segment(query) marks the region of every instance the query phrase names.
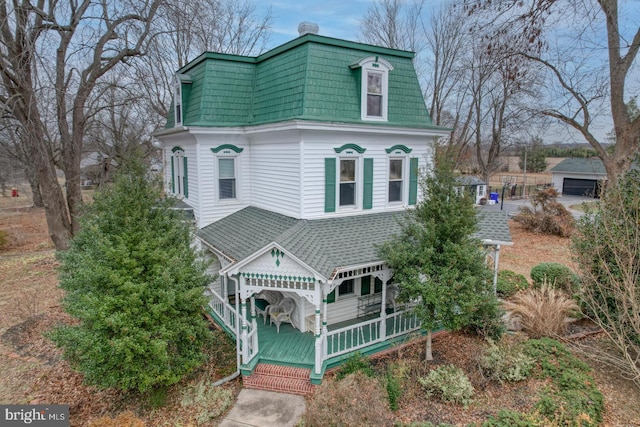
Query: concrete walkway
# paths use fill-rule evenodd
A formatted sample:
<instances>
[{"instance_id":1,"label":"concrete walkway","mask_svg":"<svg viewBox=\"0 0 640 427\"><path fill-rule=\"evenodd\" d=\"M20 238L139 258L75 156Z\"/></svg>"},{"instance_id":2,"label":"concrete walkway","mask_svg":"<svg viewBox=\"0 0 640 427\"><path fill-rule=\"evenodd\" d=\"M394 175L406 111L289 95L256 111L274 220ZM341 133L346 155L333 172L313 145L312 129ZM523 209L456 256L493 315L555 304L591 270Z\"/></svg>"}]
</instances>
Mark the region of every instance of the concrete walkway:
<instances>
[{"instance_id":1,"label":"concrete walkway","mask_svg":"<svg viewBox=\"0 0 640 427\"><path fill-rule=\"evenodd\" d=\"M265 391L249 389L242 389L234 406L227 416L218 426L223 427L293 427L297 425L300 419L306 410L306 404L305 399L301 396Z\"/></svg>"}]
</instances>

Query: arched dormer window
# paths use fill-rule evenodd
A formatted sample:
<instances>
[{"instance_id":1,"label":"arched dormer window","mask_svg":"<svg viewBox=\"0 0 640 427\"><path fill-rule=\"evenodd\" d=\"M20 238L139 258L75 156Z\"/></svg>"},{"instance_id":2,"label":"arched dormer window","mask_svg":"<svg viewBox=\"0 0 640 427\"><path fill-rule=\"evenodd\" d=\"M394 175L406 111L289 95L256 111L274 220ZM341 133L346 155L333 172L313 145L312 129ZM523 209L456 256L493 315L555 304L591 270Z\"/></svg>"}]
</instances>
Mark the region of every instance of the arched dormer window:
<instances>
[{"instance_id":1,"label":"arched dormer window","mask_svg":"<svg viewBox=\"0 0 640 427\"><path fill-rule=\"evenodd\" d=\"M183 115L184 111L183 107L185 96L183 85L193 83L189 75L183 74L176 74L174 77L173 88L174 86L174 91L173 95L174 101L174 110L175 126L182 126L183 122Z\"/></svg>"},{"instance_id":2,"label":"arched dormer window","mask_svg":"<svg viewBox=\"0 0 640 427\"><path fill-rule=\"evenodd\" d=\"M355 69L360 69L361 75L360 81L361 83L361 119L369 121L387 121L388 103L388 73L394 69L389 62L378 56L372 56L363 59L358 62L351 65L350 68Z\"/></svg>"}]
</instances>

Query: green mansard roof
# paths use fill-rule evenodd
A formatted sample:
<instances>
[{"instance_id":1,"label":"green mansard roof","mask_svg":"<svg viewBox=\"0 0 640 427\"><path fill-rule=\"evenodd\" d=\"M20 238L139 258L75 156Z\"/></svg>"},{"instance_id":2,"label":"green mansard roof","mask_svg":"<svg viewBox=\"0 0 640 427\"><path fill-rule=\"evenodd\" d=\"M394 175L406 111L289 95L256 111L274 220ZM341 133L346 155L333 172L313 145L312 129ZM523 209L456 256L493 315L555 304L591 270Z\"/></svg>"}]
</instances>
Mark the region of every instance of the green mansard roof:
<instances>
[{"instance_id":1,"label":"green mansard roof","mask_svg":"<svg viewBox=\"0 0 640 427\"><path fill-rule=\"evenodd\" d=\"M369 45L310 34L306 34L257 57L248 57L206 52L178 71L182 75L186 75L191 83L183 83L183 125L221 127L254 125L292 120L307 120L325 122L358 123L426 128L434 127L426 107L412 61L414 53ZM362 121L360 111L360 69L353 69L349 66L371 56L382 58L392 64L394 70L389 72L388 122ZM166 127L174 127L175 118L171 107Z\"/></svg>"}]
</instances>

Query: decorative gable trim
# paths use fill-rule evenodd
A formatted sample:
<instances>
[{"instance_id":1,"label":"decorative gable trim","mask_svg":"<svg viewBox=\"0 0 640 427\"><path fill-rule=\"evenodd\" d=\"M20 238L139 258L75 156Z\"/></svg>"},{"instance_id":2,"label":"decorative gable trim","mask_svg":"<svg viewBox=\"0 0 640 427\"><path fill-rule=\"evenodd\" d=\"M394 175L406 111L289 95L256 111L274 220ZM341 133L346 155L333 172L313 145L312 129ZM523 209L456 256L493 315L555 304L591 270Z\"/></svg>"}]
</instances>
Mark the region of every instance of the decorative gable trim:
<instances>
[{"instance_id":1,"label":"decorative gable trim","mask_svg":"<svg viewBox=\"0 0 640 427\"><path fill-rule=\"evenodd\" d=\"M375 68L379 68L381 64L389 71L393 71L394 67L386 60L377 56L370 56L364 58L357 62L351 64L349 67L353 69L364 67L370 65Z\"/></svg>"},{"instance_id":2,"label":"decorative gable trim","mask_svg":"<svg viewBox=\"0 0 640 427\"><path fill-rule=\"evenodd\" d=\"M408 154L412 152L412 149L407 147L407 146L399 144L398 144L386 149L385 148L386 153L390 154L398 150ZM400 153L395 153L398 154Z\"/></svg>"},{"instance_id":3,"label":"decorative gable trim","mask_svg":"<svg viewBox=\"0 0 640 427\"><path fill-rule=\"evenodd\" d=\"M363 154L366 150L366 148L363 148L356 144L350 143L349 144L345 144L340 147L334 148L334 151L339 154L346 150L353 150L360 154Z\"/></svg>"},{"instance_id":4,"label":"decorative gable trim","mask_svg":"<svg viewBox=\"0 0 640 427\"><path fill-rule=\"evenodd\" d=\"M230 150L236 152L234 153L239 153L243 152L244 148L238 147L234 145L230 144L223 144L219 146L211 149L212 152L217 154L218 153L223 150Z\"/></svg>"},{"instance_id":5,"label":"decorative gable trim","mask_svg":"<svg viewBox=\"0 0 640 427\"><path fill-rule=\"evenodd\" d=\"M180 151L184 152L185 151L182 147L178 146L176 146L171 149L172 153L177 153L175 152Z\"/></svg>"},{"instance_id":6,"label":"decorative gable trim","mask_svg":"<svg viewBox=\"0 0 640 427\"><path fill-rule=\"evenodd\" d=\"M254 273L255 278L255 272L265 275L271 274L275 278L286 280L291 276L291 279L299 280L309 283L314 283L320 281L326 282L328 280L313 268L302 261L275 241L258 250L251 255L229 266L225 267L219 271L220 275L225 274L234 275L248 273ZM280 271L283 267L275 264L275 259L272 255L276 250L280 252L280 261L283 262L285 253L289 261L298 266L302 271L295 273L288 271ZM270 260L271 267L267 269L265 265L257 265L253 262L257 260L264 255ZM303 270L307 274L302 274Z\"/></svg>"}]
</instances>

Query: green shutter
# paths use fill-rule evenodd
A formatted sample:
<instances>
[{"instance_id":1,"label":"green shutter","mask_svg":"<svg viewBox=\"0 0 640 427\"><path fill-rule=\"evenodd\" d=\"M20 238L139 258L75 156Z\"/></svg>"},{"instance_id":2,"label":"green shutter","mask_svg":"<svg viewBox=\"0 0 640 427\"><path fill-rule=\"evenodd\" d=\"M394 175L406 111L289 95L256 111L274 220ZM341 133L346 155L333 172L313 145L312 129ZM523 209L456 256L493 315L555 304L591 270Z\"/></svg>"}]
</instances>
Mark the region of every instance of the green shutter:
<instances>
[{"instance_id":1,"label":"green shutter","mask_svg":"<svg viewBox=\"0 0 640 427\"><path fill-rule=\"evenodd\" d=\"M372 209L373 185L373 158L364 158L364 168L363 197L363 209Z\"/></svg>"},{"instance_id":2,"label":"green shutter","mask_svg":"<svg viewBox=\"0 0 640 427\"><path fill-rule=\"evenodd\" d=\"M188 178L187 161L187 157L183 157L184 170L183 173L183 193L186 198L188 198Z\"/></svg>"},{"instance_id":3,"label":"green shutter","mask_svg":"<svg viewBox=\"0 0 640 427\"><path fill-rule=\"evenodd\" d=\"M174 170L174 158L175 157L171 156L171 190L174 195L175 193L175 182L174 175L175 177Z\"/></svg>"},{"instance_id":4,"label":"green shutter","mask_svg":"<svg viewBox=\"0 0 640 427\"><path fill-rule=\"evenodd\" d=\"M335 207L336 197L336 158L325 158L325 212L335 212L336 206ZM335 301L335 294L334 299Z\"/></svg>"},{"instance_id":5,"label":"green shutter","mask_svg":"<svg viewBox=\"0 0 640 427\"><path fill-rule=\"evenodd\" d=\"M410 158L409 183L409 196L408 205L415 205L417 202L418 178L418 158Z\"/></svg>"},{"instance_id":6,"label":"green shutter","mask_svg":"<svg viewBox=\"0 0 640 427\"><path fill-rule=\"evenodd\" d=\"M336 299L336 289L334 289L327 297L327 303L334 303Z\"/></svg>"},{"instance_id":7,"label":"green shutter","mask_svg":"<svg viewBox=\"0 0 640 427\"><path fill-rule=\"evenodd\" d=\"M368 295L370 294L371 282L371 276L365 276L361 278L361 290L360 294L363 295Z\"/></svg>"}]
</instances>

